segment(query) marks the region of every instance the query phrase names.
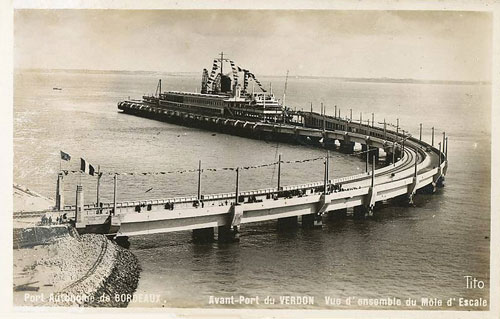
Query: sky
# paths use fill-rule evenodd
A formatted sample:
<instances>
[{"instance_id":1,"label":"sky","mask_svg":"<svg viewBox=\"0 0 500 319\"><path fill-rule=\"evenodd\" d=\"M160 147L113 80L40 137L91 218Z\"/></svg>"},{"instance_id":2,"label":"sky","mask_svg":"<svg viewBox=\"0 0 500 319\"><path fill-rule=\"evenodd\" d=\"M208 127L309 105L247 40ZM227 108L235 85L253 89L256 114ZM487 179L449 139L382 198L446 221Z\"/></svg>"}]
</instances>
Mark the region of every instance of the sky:
<instances>
[{"instance_id":1,"label":"sky","mask_svg":"<svg viewBox=\"0 0 500 319\"><path fill-rule=\"evenodd\" d=\"M200 72L204 68L210 69L214 58L222 51L239 65L251 70L258 75L285 75L288 69L291 75L378 78L407 78L432 80L491 81L492 57L492 14L482 12L410 11L260 10L51 10L24 9L14 12L14 68L23 68L122 70L138 70L168 72Z\"/></svg>"}]
</instances>

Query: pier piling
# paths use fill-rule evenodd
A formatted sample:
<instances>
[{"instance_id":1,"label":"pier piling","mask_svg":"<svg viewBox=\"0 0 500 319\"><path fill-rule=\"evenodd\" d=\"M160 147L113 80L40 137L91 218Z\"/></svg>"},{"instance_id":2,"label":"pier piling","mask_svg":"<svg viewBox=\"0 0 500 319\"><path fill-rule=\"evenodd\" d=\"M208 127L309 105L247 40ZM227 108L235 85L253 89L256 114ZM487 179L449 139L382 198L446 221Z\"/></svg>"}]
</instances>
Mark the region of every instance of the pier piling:
<instances>
[{"instance_id":1,"label":"pier piling","mask_svg":"<svg viewBox=\"0 0 500 319\"><path fill-rule=\"evenodd\" d=\"M290 217L278 218L277 222L277 226L278 230L284 230L297 227L298 225L298 216L292 216Z\"/></svg>"},{"instance_id":2,"label":"pier piling","mask_svg":"<svg viewBox=\"0 0 500 319\"><path fill-rule=\"evenodd\" d=\"M353 208L353 218L356 219L363 219L367 217L367 210L365 206L364 205L360 205Z\"/></svg>"},{"instance_id":3,"label":"pier piling","mask_svg":"<svg viewBox=\"0 0 500 319\"><path fill-rule=\"evenodd\" d=\"M218 227L218 233L217 238L218 242L223 243L227 243L238 242L239 240L239 231L237 226L225 225Z\"/></svg>"},{"instance_id":4,"label":"pier piling","mask_svg":"<svg viewBox=\"0 0 500 319\"><path fill-rule=\"evenodd\" d=\"M341 209L330 211L328 211L326 215L327 216L327 220L332 220L343 219L347 217L347 208L343 208L345 209Z\"/></svg>"},{"instance_id":5,"label":"pier piling","mask_svg":"<svg viewBox=\"0 0 500 319\"><path fill-rule=\"evenodd\" d=\"M301 218L301 224L302 228L314 228L315 226L315 221L317 218L317 214L309 214L305 215L302 215Z\"/></svg>"},{"instance_id":6,"label":"pier piling","mask_svg":"<svg viewBox=\"0 0 500 319\"><path fill-rule=\"evenodd\" d=\"M214 228L212 227L207 227L209 228L194 229L192 232L192 239L194 243L206 243L213 242L214 238Z\"/></svg>"},{"instance_id":7,"label":"pier piling","mask_svg":"<svg viewBox=\"0 0 500 319\"><path fill-rule=\"evenodd\" d=\"M355 143L353 142L342 140L344 141L340 141L340 148L339 148L342 153L348 154L352 154L354 151L354 149Z\"/></svg>"}]
</instances>

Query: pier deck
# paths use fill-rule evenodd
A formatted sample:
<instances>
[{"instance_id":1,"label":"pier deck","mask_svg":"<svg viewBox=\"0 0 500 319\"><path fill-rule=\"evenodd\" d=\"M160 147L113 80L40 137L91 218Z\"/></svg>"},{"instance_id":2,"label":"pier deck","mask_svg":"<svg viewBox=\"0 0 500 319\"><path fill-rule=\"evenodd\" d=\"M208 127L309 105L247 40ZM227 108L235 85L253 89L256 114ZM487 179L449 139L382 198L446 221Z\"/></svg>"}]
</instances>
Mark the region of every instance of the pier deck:
<instances>
[{"instance_id":1,"label":"pier deck","mask_svg":"<svg viewBox=\"0 0 500 319\"><path fill-rule=\"evenodd\" d=\"M345 213L347 209L352 209L355 216L371 216L377 203L401 196L411 203L417 191L424 188L434 191L437 186L441 185L448 165L445 152L419 139L384 128L356 123L351 120L328 116L310 112L301 112L300 116L304 119L304 126L296 126L273 123L260 123L173 111L133 101L119 103L119 109L126 113L188 126L193 125L211 130L253 138L313 145L324 148L338 148L341 152L353 153L355 142L373 150L373 160L378 159L379 149L385 150L387 160L392 156L396 160L388 161L388 165L370 172L335 179L321 182L249 191L206 195L191 197L105 203L102 208L91 205L81 206L82 218L77 221L77 227L103 224L110 214L117 231L112 233L118 237L124 237L187 230L193 230L201 236L213 236L213 229L218 226L219 236L232 238L241 224L271 220L286 221L300 216L304 225L318 224L326 213ZM58 212L74 216L76 206L66 206Z\"/></svg>"}]
</instances>

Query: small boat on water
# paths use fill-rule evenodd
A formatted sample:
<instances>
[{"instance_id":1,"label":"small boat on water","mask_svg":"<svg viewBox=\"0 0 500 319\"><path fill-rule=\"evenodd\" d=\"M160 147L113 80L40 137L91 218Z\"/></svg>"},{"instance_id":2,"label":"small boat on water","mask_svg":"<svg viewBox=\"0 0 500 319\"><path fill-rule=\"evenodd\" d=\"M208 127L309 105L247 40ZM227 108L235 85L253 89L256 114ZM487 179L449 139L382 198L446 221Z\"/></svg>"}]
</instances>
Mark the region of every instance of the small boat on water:
<instances>
[{"instance_id":1,"label":"small boat on water","mask_svg":"<svg viewBox=\"0 0 500 319\"><path fill-rule=\"evenodd\" d=\"M53 87L53 90L56 90L61 91L63 89L59 87Z\"/></svg>"}]
</instances>

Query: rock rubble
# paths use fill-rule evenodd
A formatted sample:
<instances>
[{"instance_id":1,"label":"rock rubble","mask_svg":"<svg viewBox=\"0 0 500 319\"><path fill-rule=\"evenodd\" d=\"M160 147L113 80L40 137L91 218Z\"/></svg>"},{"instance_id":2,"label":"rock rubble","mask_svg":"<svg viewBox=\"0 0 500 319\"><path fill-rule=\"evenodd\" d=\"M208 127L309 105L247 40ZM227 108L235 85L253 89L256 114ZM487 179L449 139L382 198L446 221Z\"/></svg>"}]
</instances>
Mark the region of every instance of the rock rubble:
<instances>
[{"instance_id":1,"label":"rock rubble","mask_svg":"<svg viewBox=\"0 0 500 319\"><path fill-rule=\"evenodd\" d=\"M57 238L48 245L41 248L44 252L39 252L40 256L34 263L26 267L25 271L30 272L32 281L39 280L43 287L47 296L43 303L32 305L55 306L113 307L126 307L137 287L141 268L138 259L131 252L108 239L104 235L90 234L79 235L75 232L70 232L62 238Z\"/></svg>"}]
</instances>

